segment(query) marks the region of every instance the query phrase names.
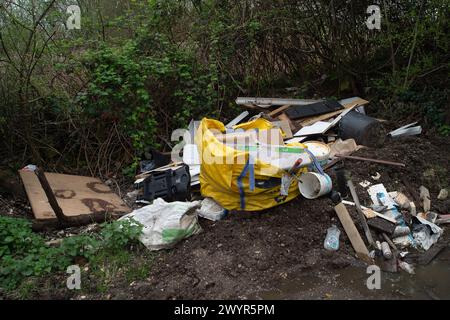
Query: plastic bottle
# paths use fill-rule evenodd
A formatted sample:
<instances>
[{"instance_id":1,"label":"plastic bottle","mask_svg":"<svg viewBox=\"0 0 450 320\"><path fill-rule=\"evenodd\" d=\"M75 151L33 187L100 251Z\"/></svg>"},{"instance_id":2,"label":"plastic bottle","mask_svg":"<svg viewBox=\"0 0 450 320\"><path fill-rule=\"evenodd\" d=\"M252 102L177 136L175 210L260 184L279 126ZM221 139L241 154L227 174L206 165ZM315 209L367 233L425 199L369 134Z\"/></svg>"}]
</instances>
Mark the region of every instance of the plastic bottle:
<instances>
[{"instance_id":1,"label":"plastic bottle","mask_svg":"<svg viewBox=\"0 0 450 320\"><path fill-rule=\"evenodd\" d=\"M337 225L333 225L329 228L328 228L326 237L324 243L324 248L331 251L337 251L339 248L339 244L340 230L335 226Z\"/></svg>"}]
</instances>

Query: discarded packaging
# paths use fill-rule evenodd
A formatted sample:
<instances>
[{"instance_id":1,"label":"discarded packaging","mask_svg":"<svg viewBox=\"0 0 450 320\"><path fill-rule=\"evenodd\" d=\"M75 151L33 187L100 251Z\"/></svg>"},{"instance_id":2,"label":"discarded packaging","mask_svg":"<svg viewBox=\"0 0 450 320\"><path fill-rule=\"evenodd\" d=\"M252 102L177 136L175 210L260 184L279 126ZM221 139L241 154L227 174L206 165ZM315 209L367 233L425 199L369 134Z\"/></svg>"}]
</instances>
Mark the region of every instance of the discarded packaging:
<instances>
[{"instance_id":1,"label":"discarded packaging","mask_svg":"<svg viewBox=\"0 0 450 320\"><path fill-rule=\"evenodd\" d=\"M338 154L343 155L349 155L358 150L362 148L362 147L357 145L354 139L348 139L344 141L342 139L338 139L337 141L332 144L331 143L330 152L330 157L333 158Z\"/></svg>"},{"instance_id":2,"label":"discarded packaging","mask_svg":"<svg viewBox=\"0 0 450 320\"><path fill-rule=\"evenodd\" d=\"M333 251L337 251L339 248L339 244L340 230L335 226L337 225L333 225L329 228L328 228L326 237L324 243L324 247L326 250Z\"/></svg>"},{"instance_id":3,"label":"discarded packaging","mask_svg":"<svg viewBox=\"0 0 450 320\"><path fill-rule=\"evenodd\" d=\"M438 200L444 200L448 198L449 193L447 189L441 189L437 197Z\"/></svg>"},{"instance_id":4,"label":"discarded packaging","mask_svg":"<svg viewBox=\"0 0 450 320\"><path fill-rule=\"evenodd\" d=\"M217 202L210 198L206 198L202 201L201 206L201 208L197 210L199 216L206 219L213 221L218 221L224 218L226 214L226 210L217 203Z\"/></svg>"},{"instance_id":5,"label":"discarded packaging","mask_svg":"<svg viewBox=\"0 0 450 320\"><path fill-rule=\"evenodd\" d=\"M132 219L138 222L144 226L142 233L139 239L149 250L159 250L173 247L176 243L192 235L199 233L201 230L198 220L196 211L200 206L200 201L190 202L173 202L169 203L158 197L152 204L136 210L118 220Z\"/></svg>"},{"instance_id":6,"label":"discarded packaging","mask_svg":"<svg viewBox=\"0 0 450 320\"><path fill-rule=\"evenodd\" d=\"M389 133L388 135L394 138L406 136L417 135L422 133L422 127L418 126L414 127L412 127L418 123L416 122L415 122L399 128Z\"/></svg>"},{"instance_id":7,"label":"discarded packaging","mask_svg":"<svg viewBox=\"0 0 450 320\"><path fill-rule=\"evenodd\" d=\"M410 228L407 226L397 226L394 231L392 235L392 237L396 238L397 237L405 236L410 234L411 232Z\"/></svg>"},{"instance_id":8,"label":"discarded packaging","mask_svg":"<svg viewBox=\"0 0 450 320\"><path fill-rule=\"evenodd\" d=\"M419 217L412 218L417 220L416 221L413 226L413 236L418 248L420 248L426 251L435 243L437 242L440 237L443 233L443 229L439 227L435 224L424 219Z\"/></svg>"},{"instance_id":9,"label":"discarded packaging","mask_svg":"<svg viewBox=\"0 0 450 320\"><path fill-rule=\"evenodd\" d=\"M383 254L383 256L387 259L391 259L393 256L388 243L387 242L383 242L381 243L381 247Z\"/></svg>"},{"instance_id":10,"label":"discarded packaging","mask_svg":"<svg viewBox=\"0 0 450 320\"><path fill-rule=\"evenodd\" d=\"M409 264L408 263L403 261L399 261L398 264L399 267L403 270L410 274L415 274L414 268L413 265Z\"/></svg>"}]
</instances>

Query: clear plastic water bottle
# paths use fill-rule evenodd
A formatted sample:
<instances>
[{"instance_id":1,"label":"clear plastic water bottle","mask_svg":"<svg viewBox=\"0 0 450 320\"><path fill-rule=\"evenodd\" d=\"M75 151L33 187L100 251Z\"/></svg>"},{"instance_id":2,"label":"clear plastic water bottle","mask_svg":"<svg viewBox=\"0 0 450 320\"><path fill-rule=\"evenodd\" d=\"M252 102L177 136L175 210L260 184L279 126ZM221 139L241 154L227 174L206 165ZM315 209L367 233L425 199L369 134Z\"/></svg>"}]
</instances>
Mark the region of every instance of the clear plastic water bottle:
<instances>
[{"instance_id":1,"label":"clear plastic water bottle","mask_svg":"<svg viewBox=\"0 0 450 320\"><path fill-rule=\"evenodd\" d=\"M339 248L339 244L340 230L335 226L337 225L333 225L329 228L328 228L326 237L324 243L324 248L331 251L337 251Z\"/></svg>"}]
</instances>

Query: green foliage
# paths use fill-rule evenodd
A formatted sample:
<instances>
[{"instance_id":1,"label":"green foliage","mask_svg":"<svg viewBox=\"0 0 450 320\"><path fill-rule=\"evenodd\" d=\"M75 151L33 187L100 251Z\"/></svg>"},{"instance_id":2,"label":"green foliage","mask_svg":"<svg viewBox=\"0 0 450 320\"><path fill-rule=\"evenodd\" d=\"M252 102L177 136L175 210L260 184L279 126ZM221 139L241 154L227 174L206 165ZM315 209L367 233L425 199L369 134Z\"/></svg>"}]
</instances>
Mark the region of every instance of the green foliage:
<instances>
[{"instance_id":1,"label":"green foliage","mask_svg":"<svg viewBox=\"0 0 450 320\"><path fill-rule=\"evenodd\" d=\"M142 230L142 225L134 221L119 221L103 224L102 229L97 236L81 235L65 238L59 247L50 247L46 245L43 237L32 232L30 221L6 217L0 217L0 287L10 290L16 287L24 278L32 276L41 276L48 273L62 271L72 264L75 258L83 257L90 261L94 261L99 254L114 254L123 250L130 244L136 242Z\"/></svg>"}]
</instances>

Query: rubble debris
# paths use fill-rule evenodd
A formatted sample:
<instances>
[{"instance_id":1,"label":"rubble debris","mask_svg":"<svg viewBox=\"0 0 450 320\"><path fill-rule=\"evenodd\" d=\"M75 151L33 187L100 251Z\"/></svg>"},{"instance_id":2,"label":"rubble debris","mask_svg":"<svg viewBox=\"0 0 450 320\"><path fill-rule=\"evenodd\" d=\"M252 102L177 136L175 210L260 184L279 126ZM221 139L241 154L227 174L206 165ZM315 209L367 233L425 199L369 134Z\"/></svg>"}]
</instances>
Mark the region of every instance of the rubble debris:
<instances>
[{"instance_id":1,"label":"rubble debris","mask_svg":"<svg viewBox=\"0 0 450 320\"><path fill-rule=\"evenodd\" d=\"M358 184L363 188L366 188L370 186L371 184L371 182L366 180L363 181Z\"/></svg>"},{"instance_id":2,"label":"rubble debris","mask_svg":"<svg viewBox=\"0 0 450 320\"><path fill-rule=\"evenodd\" d=\"M199 233L202 229L198 223L197 210L201 205L200 201L190 202L173 202L169 203L158 197L151 205L145 206L132 212L121 218L119 220L131 219L145 226L139 239L149 250L157 250L170 248L183 239Z\"/></svg>"},{"instance_id":3,"label":"rubble debris","mask_svg":"<svg viewBox=\"0 0 450 320\"><path fill-rule=\"evenodd\" d=\"M424 212L426 212L430 211L431 207L431 203L429 190L426 187L422 186L421 186L419 190L420 192L420 200L422 201L423 205Z\"/></svg>"},{"instance_id":4,"label":"rubble debris","mask_svg":"<svg viewBox=\"0 0 450 320\"><path fill-rule=\"evenodd\" d=\"M438 200L446 200L448 197L449 193L447 189L441 189L437 197Z\"/></svg>"},{"instance_id":5,"label":"rubble debris","mask_svg":"<svg viewBox=\"0 0 450 320\"><path fill-rule=\"evenodd\" d=\"M368 192L374 205L383 205L387 207L383 214L388 216L396 220L398 225L403 226L407 226L403 217L401 213L397 210L395 201L390 197L383 184L380 184L369 187ZM395 238L393 241L397 246L405 247L410 245L414 245L414 239L410 233L409 235Z\"/></svg>"},{"instance_id":6,"label":"rubble debris","mask_svg":"<svg viewBox=\"0 0 450 320\"><path fill-rule=\"evenodd\" d=\"M422 133L422 127L420 126L412 127L418 123L416 122L415 122L399 128L395 130L388 133L389 136L393 138L403 137L408 136L414 135L418 135Z\"/></svg>"},{"instance_id":7,"label":"rubble debris","mask_svg":"<svg viewBox=\"0 0 450 320\"><path fill-rule=\"evenodd\" d=\"M377 173L373 176L371 176L372 179L376 181L377 181L381 178L381 174L379 172L375 172Z\"/></svg>"}]
</instances>

